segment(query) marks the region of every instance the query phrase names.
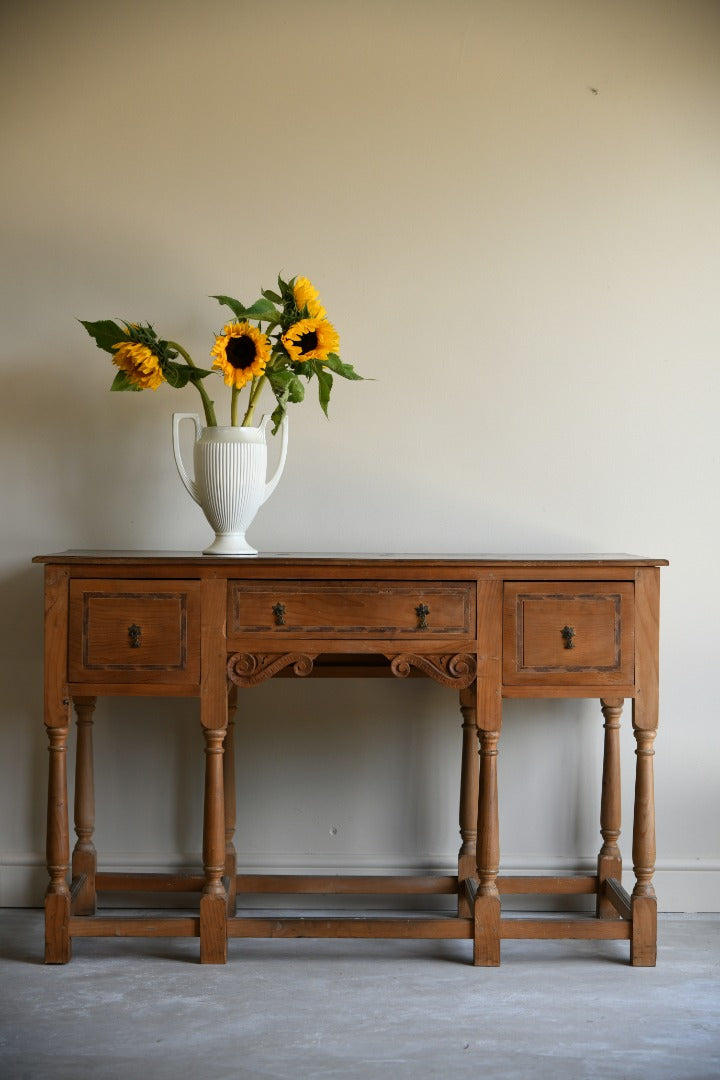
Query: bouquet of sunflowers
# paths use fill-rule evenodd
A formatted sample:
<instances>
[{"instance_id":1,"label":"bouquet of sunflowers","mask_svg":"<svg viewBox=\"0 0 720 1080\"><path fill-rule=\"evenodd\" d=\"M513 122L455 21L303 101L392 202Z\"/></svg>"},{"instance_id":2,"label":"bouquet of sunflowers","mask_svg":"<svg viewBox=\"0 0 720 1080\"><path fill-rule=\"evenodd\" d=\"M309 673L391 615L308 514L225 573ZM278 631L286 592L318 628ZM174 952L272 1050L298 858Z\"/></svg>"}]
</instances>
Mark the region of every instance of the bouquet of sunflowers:
<instances>
[{"instance_id":1,"label":"bouquet of sunflowers","mask_svg":"<svg viewBox=\"0 0 720 1080\"><path fill-rule=\"evenodd\" d=\"M151 325L107 320L94 322L79 320L100 348L111 354L118 371L110 389L116 391L156 389L164 383L179 389L192 382L201 396L207 427L217 426L214 402L202 381L218 371L231 391L230 414L232 426L251 426L257 401L267 384L277 400L272 416L274 434L284 418L288 404L303 401L306 392L302 381L317 378L320 405L326 415L335 374L351 381L363 378L338 356L339 337L320 302L318 292L306 277L296 277L286 281L278 276L278 292L261 289L261 298L247 307L234 298L223 295L212 297L232 311L234 318L224 324L211 350L212 369L198 367L180 343L160 338ZM241 393L247 394L241 416Z\"/></svg>"}]
</instances>

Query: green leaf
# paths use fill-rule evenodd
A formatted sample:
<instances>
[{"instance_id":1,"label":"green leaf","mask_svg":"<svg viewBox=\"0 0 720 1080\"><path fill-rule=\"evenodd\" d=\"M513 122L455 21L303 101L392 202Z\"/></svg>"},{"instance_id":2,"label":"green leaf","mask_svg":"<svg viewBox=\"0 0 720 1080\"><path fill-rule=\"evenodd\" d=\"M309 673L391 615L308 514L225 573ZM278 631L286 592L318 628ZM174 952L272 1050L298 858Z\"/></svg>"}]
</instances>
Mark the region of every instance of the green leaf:
<instances>
[{"instance_id":1,"label":"green leaf","mask_svg":"<svg viewBox=\"0 0 720 1080\"><path fill-rule=\"evenodd\" d=\"M294 374L286 368L278 369L272 369L268 367L265 372L273 388L285 389L289 384Z\"/></svg>"},{"instance_id":2,"label":"green leaf","mask_svg":"<svg viewBox=\"0 0 720 1080\"><path fill-rule=\"evenodd\" d=\"M269 380L277 401L277 405L272 414L272 419L273 423L272 434L276 433L286 413L289 396L289 381L287 377L290 373L286 371L269 373Z\"/></svg>"},{"instance_id":3,"label":"green leaf","mask_svg":"<svg viewBox=\"0 0 720 1080\"><path fill-rule=\"evenodd\" d=\"M322 409L326 416L328 415L328 408L331 390L333 383L333 378L329 371L318 368L317 372L319 387L319 401Z\"/></svg>"},{"instance_id":4,"label":"green leaf","mask_svg":"<svg viewBox=\"0 0 720 1080\"><path fill-rule=\"evenodd\" d=\"M113 355L113 345L130 339L127 331L111 320L102 320L94 322L79 320L99 347Z\"/></svg>"},{"instance_id":5,"label":"green leaf","mask_svg":"<svg viewBox=\"0 0 720 1080\"><path fill-rule=\"evenodd\" d=\"M186 369L188 370L188 377L191 382L198 383L203 379L210 375L217 374L211 369L204 369L196 367Z\"/></svg>"},{"instance_id":6,"label":"green leaf","mask_svg":"<svg viewBox=\"0 0 720 1080\"><path fill-rule=\"evenodd\" d=\"M276 434L287 412L287 406L285 402L279 402L272 414L271 417L273 423L272 434Z\"/></svg>"},{"instance_id":7,"label":"green leaf","mask_svg":"<svg viewBox=\"0 0 720 1080\"><path fill-rule=\"evenodd\" d=\"M364 378L356 372L351 364L344 363L338 355L330 353L325 362L325 367L344 378L350 380L355 380L364 381Z\"/></svg>"},{"instance_id":8,"label":"green leaf","mask_svg":"<svg viewBox=\"0 0 720 1080\"><path fill-rule=\"evenodd\" d=\"M305 396L305 389L301 381L297 376L293 376L288 385L288 389L289 401L293 403L299 403L303 401Z\"/></svg>"},{"instance_id":9,"label":"green leaf","mask_svg":"<svg viewBox=\"0 0 720 1080\"><path fill-rule=\"evenodd\" d=\"M275 303L282 303L282 297L277 293L270 290L265 290L261 290L263 297Z\"/></svg>"},{"instance_id":10,"label":"green leaf","mask_svg":"<svg viewBox=\"0 0 720 1080\"><path fill-rule=\"evenodd\" d=\"M189 382L196 384L213 372L209 370L196 368L192 368L183 363L176 363L172 361L168 361L163 364L162 370L168 385L176 389L180 389L186 386Z\"/></svg>"},{"instance_id":11,"label":"green leaf","mask_svg":"<svg viewBox=\"0 0 720 1080\"><path fill-rule=\"evenodd\" d=\"M243 317L248 319L277 321L280 316L275 306L269 299L261 298L245 310Z\"/></svg>"},{"instance_id":12,"label":"green leaf","mask_svg":"<svg viewBox=\"0 0 720 1080\"><path fill-rule=\"evenodd\" d=\"M237 300L231 297L223 295L215 295L211 297L215 299L222 305L228 306L238 318L246 318L246 308Z\"/></svg>"},{"instance_id":13,"label":"green leaf","mask_svg":"<svg viewBox=\"0 0 720 1080\"><path fill-rule=\"evenodd\" d=\"M187 385L189 378L190 369L185 365L180 365L170 361L163 364L163 373L169 386L180 389Z\"/></svg>"},{"instance_id":14,"label":"green leaf","mask_svg":"<svg viewBox=\"0 0 720 1080\"><path fill-rule=\"evenodd\" d=\"M142 388L130 380L126 372L120 370L116 375L110 388L111 391L141 391Z\"/></svg>"},{"instance_id":15,"label":"green leaf","mask_svg":"<svg viewBox=\"0 0 720 1080\"><path fill-rule=\"evenodd\" d=\"M267 372L270 383L274 393L279 401L281 397L294 403L300 403L304 398L305 394L305 390L300 380L295 373L287 369L277 371Z\"/></svg>"}]
</instances>

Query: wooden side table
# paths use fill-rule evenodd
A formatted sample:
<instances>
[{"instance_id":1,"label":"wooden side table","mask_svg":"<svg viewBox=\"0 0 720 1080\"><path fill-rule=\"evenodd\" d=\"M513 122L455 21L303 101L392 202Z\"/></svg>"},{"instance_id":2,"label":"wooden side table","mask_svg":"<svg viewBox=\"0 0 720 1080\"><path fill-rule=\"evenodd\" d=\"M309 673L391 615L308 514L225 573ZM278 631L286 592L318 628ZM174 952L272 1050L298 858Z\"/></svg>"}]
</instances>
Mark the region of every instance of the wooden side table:
<instances>
[{"instance_id":1,"label":"wooden side table","mask_svg":"<svg viewBox=\"0 0 720 1080\"><path fill-rule=\"evenodd\" d=\"M656 930L653 748L658 718L659 569L666 560L616 556L543 557L283 555L238 559L174 553L69 551L35 558L45 566L45 717L50 749L47 840L46 963L67 963L73 938L87 936L199 936L201 962L225 963L228 937L310 937L455 938L472 940L475 965L496 966L502 938L628 939L632 965L655 964ZM232 723L235 696L276 676L424 676L458 693L463 724L458 874L345 877L237 874L233 838L235 823ZM106 695L197 696L206 758L202 875L118 874L98 871L94 842L92 727L96 697ZM501 876L496 768L504 698L600 698L605 729L600 827L602 842L595 875ZM235 915L236 892L417 895L441 892L457 896L457 915L439 917L251 917ZM631 895L621 886L619 729L623 702L630 698L637 751L633 838L634 886ZM97 914L97 893L107 890L199 892L197 915ZM500 896L512 894L595 894L596 916L561 919L502 917ZM66 766L71 700L77 716L77 755L74 812L77 841L70 855Z\"/></svg>"}]
</instances>

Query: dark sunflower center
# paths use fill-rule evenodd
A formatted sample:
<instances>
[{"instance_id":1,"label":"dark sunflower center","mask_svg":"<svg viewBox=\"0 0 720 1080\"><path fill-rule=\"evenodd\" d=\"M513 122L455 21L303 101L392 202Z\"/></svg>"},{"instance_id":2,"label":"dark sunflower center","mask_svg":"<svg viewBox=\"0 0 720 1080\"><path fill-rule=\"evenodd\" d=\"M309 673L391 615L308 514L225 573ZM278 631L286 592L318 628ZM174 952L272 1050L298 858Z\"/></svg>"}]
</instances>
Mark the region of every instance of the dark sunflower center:
<instances>
[{"instance_id":1,"label":"dark sunflower center","mask_svg":"<svg viewBox=\"0 0 720 1080\"><path fill-rule=\"evenodd\" d=\"M316 349L318 345L318 339L316 331L310 331L303 334L298 341L298 346L302 354L308 353Z\"/></svg>"},{"instance_id":2,"label":"dark sunflower center","mask_svg":"<svg viewBox=\"0 0 720 1080\"><path fill-rule=\"evenodd\" d=\"M243 370L251 366L256 357L256 346L254 341L249 337L243 334L243 336L231 338L227 346L226 352L227 360L233 368Z\"/></svg>"}]
</instances>

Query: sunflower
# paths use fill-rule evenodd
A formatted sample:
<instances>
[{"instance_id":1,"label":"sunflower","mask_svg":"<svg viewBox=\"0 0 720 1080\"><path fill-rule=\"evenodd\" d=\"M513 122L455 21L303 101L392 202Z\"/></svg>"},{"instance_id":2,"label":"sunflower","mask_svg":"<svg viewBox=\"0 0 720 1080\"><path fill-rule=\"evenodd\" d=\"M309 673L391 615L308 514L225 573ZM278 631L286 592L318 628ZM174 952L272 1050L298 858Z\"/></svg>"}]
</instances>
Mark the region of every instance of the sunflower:
<instances>
[{"instance_id":1,"label":"sunflower","mask_svg":"<svg viewBox=\"0 0 720 1080\"><path fill-rule=\"evenodd\" d=\"M327 314L325 310L319 302L319 293L307 278L302 276L295 279L293 285L293 293L296 306L300 313L306 307L310 317L320 319L325 319Z\"/></svg>"},{"instance_id":2,"label":"sunflower","mask_svg":"<svg viewBox=\"0 0 720 1080\"><path fill-rule=\"evenodd\" d=\"M165 379L161 369L159 358L155 354L147 345L131 341L124 341L111 346L115 353L113 361L126 375L129 381L139 389L149 389L156 390Z\"/></svg>"},{"instance_id":3,"label":"sunflower","mask_svg":"<svg viewBox=\"0 0 720 1080\"><path fill-rule=\"evenodd\" d=\"M214 358L213 367L221 371L226 385L239 390L254 378L263 375L271 354L271 344L266 335L246 321L226 323L221 334L217 336L211 354Z\"/></svg>"},{"instance_id":4,"label":"sunflower","mask_svg":"<svg viewBox=\"0 0 720 1080\"><path fill-rule=\"evenodd\" d=\"M295 323L282 337L282 343L293 361L302 362L313 360L326 361L329 354L337 352L339 345L339 335L331 323L324 319L318 318L307 318Z\"/></svg>"}]
</instances>

